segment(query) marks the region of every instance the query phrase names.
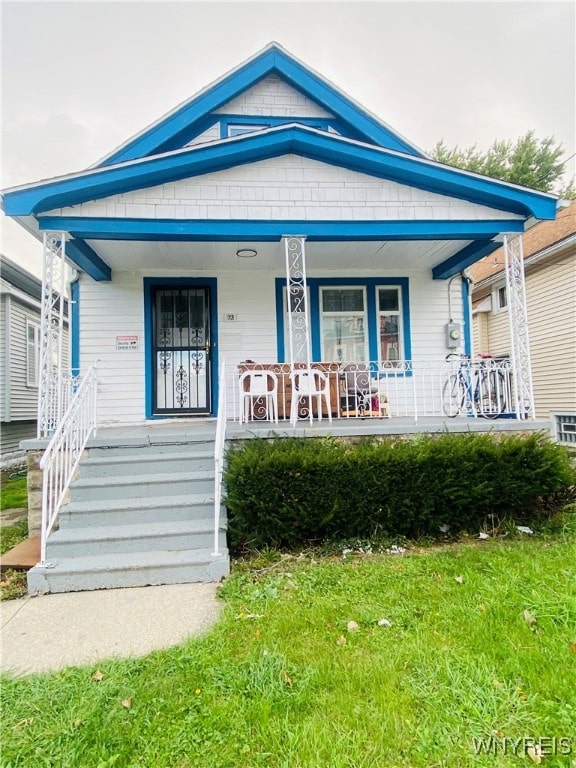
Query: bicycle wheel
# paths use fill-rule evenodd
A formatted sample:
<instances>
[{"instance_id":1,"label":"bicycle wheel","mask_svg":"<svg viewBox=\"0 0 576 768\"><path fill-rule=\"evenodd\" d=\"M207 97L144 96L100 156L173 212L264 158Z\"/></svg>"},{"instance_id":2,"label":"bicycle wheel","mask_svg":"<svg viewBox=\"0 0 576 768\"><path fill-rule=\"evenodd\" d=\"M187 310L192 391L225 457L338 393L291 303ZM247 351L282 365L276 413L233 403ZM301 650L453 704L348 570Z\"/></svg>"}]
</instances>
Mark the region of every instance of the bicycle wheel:
<instances>
[{"instance_id":1,"label":"bicycle wheel","mask_svg":"<svg viewBox=\"0 0 576 768\"><path fill-rule=\"evenodd\" d=\"M485 373L481 378L478 385L478 405L479 415L488 419L496 419L505 411L506 403L505 378L502 371L490 371Z\"/></svg>"},{"instance_id":2,"label":"bicycle wheel","mask_svg":"<svg viewBox=\"0 0 576 768\"><path fill-rule=\"evenodd\" d=\"M451 374L444 384L442 394L442 409L444 414L451 418L456 416L463 411L466 393L462 380L457 374Z\"/></svg>"}]
</instances>

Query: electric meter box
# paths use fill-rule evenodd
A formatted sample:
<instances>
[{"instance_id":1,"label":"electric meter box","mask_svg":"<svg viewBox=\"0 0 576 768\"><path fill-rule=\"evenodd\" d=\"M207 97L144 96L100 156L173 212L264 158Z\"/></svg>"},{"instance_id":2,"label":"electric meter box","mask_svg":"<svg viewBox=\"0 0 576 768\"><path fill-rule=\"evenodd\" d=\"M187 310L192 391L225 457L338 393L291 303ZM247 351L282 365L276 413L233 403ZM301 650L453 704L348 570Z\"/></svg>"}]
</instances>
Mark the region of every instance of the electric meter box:
<instances>
[{"instance_id":1,"label":"electric meter box","mask_svg":"<svg viewBox=\"0 0 576 768\"><path fill-rule=\"evenodd\" d=\"M451 322L445 325L445 341L447 349L457 349L460 345L461 335L461 331L460 324Z\"/></svg>"}]
</instances>

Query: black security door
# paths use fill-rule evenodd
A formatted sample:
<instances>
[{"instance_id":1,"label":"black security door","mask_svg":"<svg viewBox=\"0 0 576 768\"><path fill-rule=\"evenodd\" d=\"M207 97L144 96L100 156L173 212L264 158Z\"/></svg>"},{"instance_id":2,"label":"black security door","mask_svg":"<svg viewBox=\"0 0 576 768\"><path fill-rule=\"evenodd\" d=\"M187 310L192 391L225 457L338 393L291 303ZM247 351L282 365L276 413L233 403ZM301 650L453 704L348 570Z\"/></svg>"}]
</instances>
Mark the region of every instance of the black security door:
<instances>
[{"instance_id":1,"label":"black security door","mask_svg":"<svg viewBox=\"0 0 576 768\"><path fill-rule=\"evenodd\" d=\"M153 290L153 307L154 413L178 415L207 414L211 413L211 351L210 328L210 292L208 287L163 287Z\"/></svg>"}]
</instances>

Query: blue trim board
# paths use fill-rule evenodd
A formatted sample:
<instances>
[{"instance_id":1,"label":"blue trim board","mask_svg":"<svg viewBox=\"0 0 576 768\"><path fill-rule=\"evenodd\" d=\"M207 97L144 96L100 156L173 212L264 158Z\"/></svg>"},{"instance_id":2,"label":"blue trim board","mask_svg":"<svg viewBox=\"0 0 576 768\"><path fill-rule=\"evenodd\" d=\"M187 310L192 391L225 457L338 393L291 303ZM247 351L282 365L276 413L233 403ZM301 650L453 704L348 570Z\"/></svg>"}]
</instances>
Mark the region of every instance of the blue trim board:
<instances>
[{"instance_id":1,"label":"blue trim board","mask_svg":"<svg viewBox=\"0 0 576 768\"><path fill-rule=\"evenodd\" d=\"M112 275L110 267L102 260L90 246L81 239L74 239L66 242L65 247L67 257L80 269L85 272L97 281L110 281Z\"/></svg>"},{"instance_id":2,"label":"blue trim board","mask_svg":"<svg viewBox=\"0 0 576 768\"><path fill-rule=\"evenodd\" d=\"M71 291L70 302L71 346L71 372L72 376L77 376L80 372L80 328L79 324L80 318L80 283L78 279L75 279L70 286Z\"/></svg>"},{"instance_id":3,"label":"blue trim board","mask_svg":"<svg viewBox=\"0 0 576 768\"><path fill-rule=\"evenodd\" d=\"M483 240L481 239L476 242L471 243L465 247L448 259L433 268L432 273L434 279L446 279L461 271L467 267L501 247L501 243L492 241L488 239ZM502 231L508 231L505 227Z\"/></svg>"},{"instance_id":4,"label":"blue trim board","mask_svg":"<svg viewBox=\"0 0 576 768\"><path fill-rule=\"evenodd\" d=\"M219 354L217 295L217 278L203 277L178 278L146 277L143 281L144 305L145 360L145 418L150 419L172 418L174 416L153 414L153 368L154 362L152 353L153 341L152 290L157 287L168 286L193 287L208 287L210 292L210 326L212 341L212 392L211 415L216 414L218 410L219 388Z\"/></svg>"},{"instance_id":5,"label":"blue trim board","mask_svg":"<svg viewBox=\"0 0 576 768\"><path fill-rule=\"evenodd\" d=\"M5 214L13 216L37 214L57 208L171 182L291 153L373 176L522 215L554 220L556 213L556 199L549 195L469 173L433 162L355 142L305 126L289 125L240 135L231 139L195 146L159 156L105 168L98 168L80 174L5 192L3 198ZM505 231L504 226L498 226L497 232Z\"/></svg>"},{"instance_id":6,"label":"blue trim board","mask_svg":"<svg viewBox=\"0 0 576 768\"><path fill-rule=\"evenodd\" d=\"M470 282L464 277L462 277L461 287L462 289L462 310L463 318L464 340L464 354L472 357L472 319L470 303Z\"/></svg>"},{"instance_id":7,"label":"blue trim board","mask_svg":"<svg viewBox=\"0 0 576 768\"><path fill-rule=\"evenodd\" d=\"M192 241L228 241L245 240L265 242L278 241L288 233L297 231L305 233L308 241L373 240L472 240L493 238L501 232L523 232L524 222L518 219L485 221L427 220L324 221L306 220L233 220L221 219L213 220L108 218L86 217L50 217L39 217L40 231L61 230L71 232L75 237L97 240Z\"/></svg>"},{"instance_id":8,"label":"blue trim board","mask_svg":"<svg viewBox=\"0 0 576 768\"><path fill-rule=\"evenodd\" d=\"M124 145L103 161L102 166L148 156L159 151L197 123L271 74L277 75L318 104L339 118L366 141L417 156L421 154L417 149L358 106L322 78L292 58L287 52L275 45L271 45L244 64Z\"/></svg>"},{"instance_id":9,"label":"blue trim board","mask_svg":"<svg viewBox=\"0 0 576 768\"><path fill-rule=\"evenodd\" d=\"M306 278L310 297L310 317L311 325L310 330L313 361L321 363L320 301L320 288L335 286L360 286L366 288L369 356L369 360L378 360L376 288L387 286L399 286L401 290L404 357L405 361L411 359L411 341L409 279L404 277L394 278L352 278L348 277L338 278ZM279 363L285 362L284 314L283 309L283 290L286 286L286 278L275 278L276 317L277 339L277 358Z\"/></svg>"}]
</instances>

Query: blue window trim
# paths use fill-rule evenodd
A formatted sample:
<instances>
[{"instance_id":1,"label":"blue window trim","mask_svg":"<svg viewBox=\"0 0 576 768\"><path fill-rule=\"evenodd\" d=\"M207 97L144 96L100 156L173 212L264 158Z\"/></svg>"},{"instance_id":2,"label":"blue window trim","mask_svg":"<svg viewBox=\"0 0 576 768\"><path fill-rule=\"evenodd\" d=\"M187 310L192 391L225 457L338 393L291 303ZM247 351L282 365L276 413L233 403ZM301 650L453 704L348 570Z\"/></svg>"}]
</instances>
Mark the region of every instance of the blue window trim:
<instances>
[{"instance_id":1,"label":"blue window trim","mask_svg":"<svg viewBox=\"0 0 576 768\"><path fill-rule=\"evenodd\" d=\"M72 376L78 376L80 373L80 328L79 324L80 318L80 281L77 279L71 283L70 290L71 290L70 303L71 339L71 372Z\"/></svg>"},{"instance_id":2,"label":"blue window trim","mask_svg":"<svg viewBox=\"0 0 576 768\"><path fill-rule=\"evenodd\" d=\"M241 125L245 126L255 125L267 128L296 123L321 130L328 131L329 126L333 127L341 133L342 129L337 127L338 121L327 118L296 117L292 116L287 117L269 116L249 116L237 114L218 114L213 116L220 121L220 139L229 138L229 130L230 126Z\"/></svg>"},{"instance_id":3,"label":"blue window trim","mask_svg":"<svg viewBox=\"0 0 576 768\"><path fill-rule=\"evenodd\" d=\"M405 360L411 360L411 339L410 316L409 279L404 277L393 278L387 277L383 278L324 277L326 278L306 278L310 296L310 314L312 357L314 362L321 362L320 299L320 288L335 286L361 286L366 288L369 360L374 361L379 359L378 349L376 291L377 287L398 286L401 291L403 334L403 354ZM286 285L286 278L275 278L277 342L277 358L279 363L286 362L284 353L285 345L283 299L283 290Z\"/></svg>"},{"instance_id":4,"label":"blue window trim","mask_svg":"<svg viewBox=\"0 0 576 768\"><path fill-rule=\"evenodd\" d=\"M174 418L173 415L153 414L153 382L152 367L154 363L152 352L153 347L152 300L152 293L154 288L162 286L205 287L210 288L210 312L211 334L213 346L212 365L212 394L211 415L215 415L218 410L219 387L218 334L217 285L217 278L203 277L178 278L146 277L143 281L144 301L145 365L145 419L157 419Z\"/></svg>"},{"instance_id":5,"label":"blue window trim","mask_svg":"<svg viewBox=\"0 0 576 768\"><path fill-rule=\"evenodd\" d=\"M92 169L79 174L6 191L2 197L6 215L17 216L34 214L140 189L292 153L344 168L441 194L525 216L554 220L556 213L556 197L473 174L423 159L356 142L305 126L292 124L246 134L224 141L209 142L162 155L110 167ZM505 232L509 222L496 220L496 233Z\"/></svg>"}]
</instances>

